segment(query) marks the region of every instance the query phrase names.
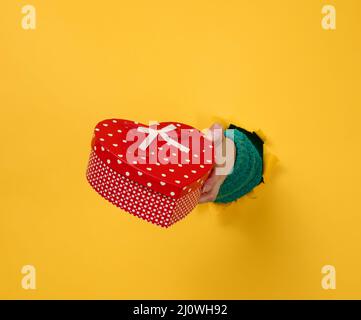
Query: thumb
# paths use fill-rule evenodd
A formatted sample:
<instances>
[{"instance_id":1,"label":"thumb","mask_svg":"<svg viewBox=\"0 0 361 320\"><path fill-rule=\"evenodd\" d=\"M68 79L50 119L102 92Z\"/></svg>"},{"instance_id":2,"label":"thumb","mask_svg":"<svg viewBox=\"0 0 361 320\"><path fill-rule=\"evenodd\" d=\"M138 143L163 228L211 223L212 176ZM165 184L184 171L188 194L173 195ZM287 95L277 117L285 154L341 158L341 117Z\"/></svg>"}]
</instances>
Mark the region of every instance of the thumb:
<instances>
[{"instance_id":1,"label":"thumb","mask_svg":"<svg viewBox=\"0 0 361 320\"><path fill-rule=\"evenodd\" d=\"M209 140L213 141L214 145L216 146L223 142L223 128L220 124L216 123L214 123L210 128L206 130L206 138Z\"/></svg>"}]
</instances>

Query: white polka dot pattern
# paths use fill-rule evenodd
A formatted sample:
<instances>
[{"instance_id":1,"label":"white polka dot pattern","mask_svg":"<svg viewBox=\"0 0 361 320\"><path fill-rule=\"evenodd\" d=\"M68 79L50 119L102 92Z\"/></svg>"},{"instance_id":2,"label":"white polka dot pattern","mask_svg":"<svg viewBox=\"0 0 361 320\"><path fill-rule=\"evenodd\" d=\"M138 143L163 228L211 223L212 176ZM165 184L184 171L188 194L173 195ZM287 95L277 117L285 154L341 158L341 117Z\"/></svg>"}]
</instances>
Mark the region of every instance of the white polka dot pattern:
<instances>
[{"instance_id":1,"label":"white polka dot pattern","mask_svg":"<svg viewBox=\"0 0 361 320\"><path fill-rule=\"evenodd\" d=\"M177 201L175 210L171 216L171 224L172 224L184 218L184 217L188 214L184 212L189 212L189 210L192 210L198 203L200 195L200 189L196 189L195 191L189 193L189 194L182 197Z\"/></svg>"},{"instance_id":2,"label":"white polka dot pattern","mask_svg":"<svg viewBox=\"0 0 361 320\"><path fill-rule=\"evenodd\" d=\"M198 130L186 124L167 122L145 125L133 121L122 119L108 119L100 122L96 125L92 141L92 146L98 157L112 169L124 176L163 195L179 198L202 187L203 184L213 167L214 156L211 149L212 143ZM169 137L184 147L189 148L189 152L183 151L172 145L159 134L149 144L145 150L139 147L149 138L150 134L141 133L141 136L135 135L146 130L163 130L169 126L176 127L168 133ZM202 149L208 152L201 152Z\"/></svg>"},{"instance_id":3,"label":"white polka dot pattern","mask_svg":"<svg viewBox=\"0 0 361 320\"><path fill-rule=\"evenodd\" d=\"M112 203L122 209L138 217L163 227L168 227L183 218L197 205L201 191L197 189L177 199L163 195L120 174L111 168L104 162L92 150L90 157L88 167L86 174L88 180L91 185L99 194Z\"/></svg>"}]
</instances>

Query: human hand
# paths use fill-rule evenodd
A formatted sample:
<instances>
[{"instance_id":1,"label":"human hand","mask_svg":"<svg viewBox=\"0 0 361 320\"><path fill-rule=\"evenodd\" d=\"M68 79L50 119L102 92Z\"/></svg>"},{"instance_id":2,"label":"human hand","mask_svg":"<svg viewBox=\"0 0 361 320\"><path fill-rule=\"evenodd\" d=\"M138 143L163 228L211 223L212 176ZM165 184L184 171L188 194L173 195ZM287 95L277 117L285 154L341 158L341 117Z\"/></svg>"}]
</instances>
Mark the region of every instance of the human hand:
<instances>
[{"instance_id":1,"label":"human hand","mask_svg":"<svg viewBox=\"0 0 361 320\"><path fill-rule=\"evenodd\" d=\"M215 123L208 129L207 136L213 139L214 145L216 152L215 156L216 158L216 163L202 189L200 198L199 203L213 202L217 197L220 188L222 184L226 178L233 168L234 163L235 159L235 147L234 142L230 139L224 136L222 125ZM220 153L226 156L220 156L217 150L221 151Z\"/></svg>"}]
</instances>

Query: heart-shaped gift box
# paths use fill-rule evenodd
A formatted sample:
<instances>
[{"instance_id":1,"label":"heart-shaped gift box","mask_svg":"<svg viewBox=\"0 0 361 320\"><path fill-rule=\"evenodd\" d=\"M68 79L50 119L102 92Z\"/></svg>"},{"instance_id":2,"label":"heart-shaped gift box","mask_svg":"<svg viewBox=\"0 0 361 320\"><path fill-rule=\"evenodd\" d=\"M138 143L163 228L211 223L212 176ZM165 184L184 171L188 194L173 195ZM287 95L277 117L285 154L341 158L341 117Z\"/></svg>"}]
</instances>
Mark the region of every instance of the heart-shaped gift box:
<instances>
[{"instance_id":1,"label":"heart-shaped gift box","mask_svg":"<svg viewBox=\"0 0 361 320\"><path fill-rule=\"evenodd\" d=\"M107 119L96 125L91 145L92 147L86 175L91 186L101 195L115 205L128 212L143 219L163 227L168 227L184 217L198 204L201 188L213 167L214 161L213 143L198 130L185 124L169 122L153 123L148 126L133 121L117 119Z\"/></svg>"}]
</instances>

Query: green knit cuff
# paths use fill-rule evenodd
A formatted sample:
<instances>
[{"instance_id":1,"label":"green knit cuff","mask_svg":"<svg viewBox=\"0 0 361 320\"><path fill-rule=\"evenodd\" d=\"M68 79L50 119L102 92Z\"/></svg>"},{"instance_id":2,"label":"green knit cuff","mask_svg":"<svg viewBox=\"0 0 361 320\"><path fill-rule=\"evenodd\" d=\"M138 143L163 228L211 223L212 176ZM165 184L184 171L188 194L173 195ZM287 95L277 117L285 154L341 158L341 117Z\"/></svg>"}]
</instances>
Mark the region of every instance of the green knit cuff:
<instances>
[{"instance_id":1,"label":"green knit cuff","mask_svg":"<svg viewBox=\"0 0 361 320\"><path fill-rule=\"evenodd\" d=\"M238 130L228 130L225 131L225 136L233 140L236 148L236 154L234 166L232 173L229 174L221 186L217 197L214 202L219 203L226 203L234 201L238 199L249 192L262 181L263 166L263 162L259 152L255 146L250 140L245 133Z\"/></svg>"}]
</instances>

